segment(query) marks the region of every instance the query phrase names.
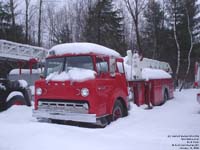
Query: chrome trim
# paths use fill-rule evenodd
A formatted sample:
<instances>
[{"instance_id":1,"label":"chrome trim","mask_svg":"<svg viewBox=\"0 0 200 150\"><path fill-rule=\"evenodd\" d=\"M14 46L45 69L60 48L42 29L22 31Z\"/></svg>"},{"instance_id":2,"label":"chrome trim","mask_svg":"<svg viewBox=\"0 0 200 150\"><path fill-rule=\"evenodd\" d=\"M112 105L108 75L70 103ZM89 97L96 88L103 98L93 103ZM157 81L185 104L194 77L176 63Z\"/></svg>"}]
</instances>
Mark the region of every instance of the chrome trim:
<instances>
[{"instance_id":1,"label":"chrome trim","mask_svg":"<svg viewBox=\"0 0 200 150\"><path fill-rule=\"evenodd\" d=\"M48 110L53 111L60 112L77 113L88 114L88 110L89 108L88 103L84 102L86 103L70 102L59 102L51 101L53 102L47 101L38 101L38 108L39 110L50 111Z\"/></svg>"},{"instance_id":2,"label":"chrome trim","mask_svg":"<svg viewBox=\"0 0 200 150\"><path fill-rule=\"evenodd\" d=\"M95 123L97 122L96 115L97 114L87 114L75 113L63 112L59 112L47 110L33 110L33 117L35 117L39 119L43 119L44 118L60 120L71 121L84 122L91 123Z\"/></svg>"}]
</instances>

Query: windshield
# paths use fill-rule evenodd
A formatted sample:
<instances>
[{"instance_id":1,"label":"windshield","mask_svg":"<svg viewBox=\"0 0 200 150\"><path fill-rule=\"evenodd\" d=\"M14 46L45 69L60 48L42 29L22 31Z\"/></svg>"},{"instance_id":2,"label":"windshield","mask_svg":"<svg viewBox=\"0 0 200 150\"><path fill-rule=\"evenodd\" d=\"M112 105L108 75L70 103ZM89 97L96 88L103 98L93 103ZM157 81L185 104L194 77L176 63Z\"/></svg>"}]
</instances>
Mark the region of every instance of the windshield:
<instances>
[{"instance_id":1,"label":"windshield","mask_svg":"<svg viewBox=\"0 0 200 150\"><path fill-rule=\"evenodd\" d=\"M55 58L51 58L46 60L45 74L46 78L49 74L56 72L58 72L58 73L63 71L67 72L71 69L74 68L78 68L85 69L94 70L93 66L92 57L90 56L67 56L69 57Z\"/></svg>"},{"instance_id":2,"label":"windshield","mask_svg":"<svg viewBox=\"0 0 200 150\"><path fill-rule=\"evenodd\" d=\"M52 73L57 72L61 72L63 69L64 62L64 58L50 58L52 59L47 59L46 62L45 72L45 76L47 76Z\"/></svg>"}]
</instances>

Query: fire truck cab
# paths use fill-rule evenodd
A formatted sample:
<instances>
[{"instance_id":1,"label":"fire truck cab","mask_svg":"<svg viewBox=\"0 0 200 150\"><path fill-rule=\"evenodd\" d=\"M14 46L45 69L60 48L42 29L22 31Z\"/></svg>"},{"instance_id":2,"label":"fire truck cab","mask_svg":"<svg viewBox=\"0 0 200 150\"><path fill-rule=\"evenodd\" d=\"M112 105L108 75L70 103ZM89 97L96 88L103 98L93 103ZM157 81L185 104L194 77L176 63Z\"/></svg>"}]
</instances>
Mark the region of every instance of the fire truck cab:
<instances>
[{"instance_id":1,"label":"fire truck cab","mask_svg":"<svg viewBox=\"0 0 200 150\"><path fill-rule=\"evenodd\" d=\"M61 120L70 121L84 122L102 125L108 124L109 122L128 115L128 109L129 109L127 84L123 62L123 59L120 54L113 50L96 44L86 43L70 43L66 44L60 44L50 49L47 58L43 78L35 82L35 104L33 112L33 116L39 119Z\"/></svg>"}]
</instances>

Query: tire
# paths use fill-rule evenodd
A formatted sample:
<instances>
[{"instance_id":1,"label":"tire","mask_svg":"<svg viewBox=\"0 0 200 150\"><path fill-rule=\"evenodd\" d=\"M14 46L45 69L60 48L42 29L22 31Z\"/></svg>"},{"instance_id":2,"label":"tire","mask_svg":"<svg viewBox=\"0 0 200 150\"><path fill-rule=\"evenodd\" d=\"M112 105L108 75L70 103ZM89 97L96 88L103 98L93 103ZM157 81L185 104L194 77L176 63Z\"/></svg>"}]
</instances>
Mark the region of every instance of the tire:
<instances>
[{"instance_id":1,"label":"tire","mask_svg":"<svg viewBox=\"0 0 200 150\"><path fill-rule=\"evenodd\" d=\"M112 121L114 121L125 116L124 113L124 108L122 104L119 100L117 100L114 105L112 113Z\"/></svg>"},{"instance_id":2,"label":"tire","mask_svg":"<svg viewBox=\"0 0 200 150\"><path fill-rule=\"evenodd\" d=\"M17 96L13 96L6 104L6 109L10 108L12 106L17 102L20 102L21 104L25 104L25 100L24 97L20 95L15 95Z\"/></svg>"},{"instance_id":3,"label":"tire","mask_svg":"<svg viewBox=\"0 0 200 150\"><path fill-rule=\"evenodd\" d=\"M168 93L166 89L163 96L163 103L162 101L161 105L165 103L168 99Z\"/></svg>"}]
</instances>

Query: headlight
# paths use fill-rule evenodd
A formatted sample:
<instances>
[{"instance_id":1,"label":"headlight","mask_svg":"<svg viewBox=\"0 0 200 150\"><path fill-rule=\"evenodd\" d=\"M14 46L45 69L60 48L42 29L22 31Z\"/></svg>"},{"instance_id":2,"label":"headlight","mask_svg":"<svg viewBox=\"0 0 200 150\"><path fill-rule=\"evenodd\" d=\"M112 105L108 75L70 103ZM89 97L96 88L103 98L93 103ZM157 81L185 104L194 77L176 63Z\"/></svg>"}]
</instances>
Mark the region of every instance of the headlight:
<instances>
[{"instance_id":1,"label":"headlight","mask_svg":"<svg viewBox=\"0 0 200 150\"><path fill-rule=\"evenodd\" d=\"M82 88L81 90L81 94L83 97L87 97L89 94L89 90L86 88Z\"/></svg>"},{"instance_id":2,"label":"headlight","mask_svg":"<svg viewBox=\"0 0 200 150\"><path fill-rule=\"evenodd\" d=\"M41 94L42 96L42 89L41 88L37 88L36 91L36 95L40 96Z\"/></svg>"}]
</instances>

